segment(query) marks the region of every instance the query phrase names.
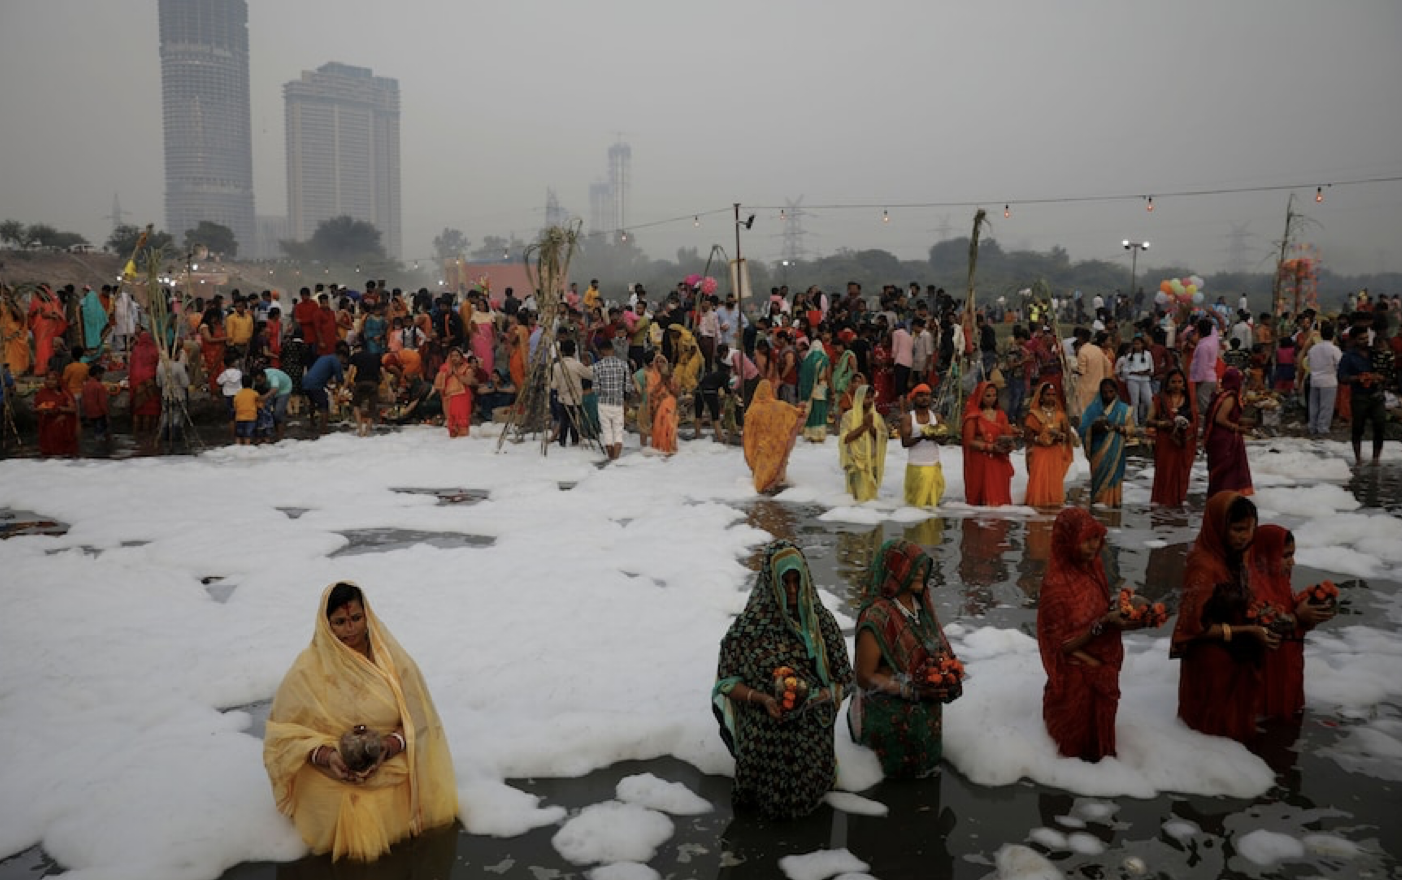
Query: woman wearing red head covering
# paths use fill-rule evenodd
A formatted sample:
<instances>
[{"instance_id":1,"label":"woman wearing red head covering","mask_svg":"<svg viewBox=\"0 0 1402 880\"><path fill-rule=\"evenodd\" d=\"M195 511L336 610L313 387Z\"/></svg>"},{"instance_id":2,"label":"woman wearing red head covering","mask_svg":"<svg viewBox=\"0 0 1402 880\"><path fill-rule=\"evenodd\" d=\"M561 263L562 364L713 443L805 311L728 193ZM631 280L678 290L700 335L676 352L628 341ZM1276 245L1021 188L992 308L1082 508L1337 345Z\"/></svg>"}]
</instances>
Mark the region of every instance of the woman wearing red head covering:
<instances>
[{"instance_id":1,"label":"woman wearing red head covering","mask_svg":"<svg viewBox=\"0 0 1402 880\"><path fill-rule=\"evenodd\" d=\"M1013 432L1006 415L998 406L998 388L991 382L984 381L978 384L967 403L962 422L962 434L964 453L964 473L966 501L972 505L995 506L1012 504L1010 486L1013 470L1010 458L1011 446L1005 438L1010 438Z\"/></svg>"},{"instance_id":2,"label":"woman wearing red head covering","mask_svg":"<svg viewBox=\"0 0 1402 880\"><path fill-rule=\"evenodd\" d=\"M1150 503L1181 507L1185 502L1197 449L1197 411L1188 388L1186 373L1175 367L1167 373L1160 393L1151 404L1148 427L1155 429L1155 471Z\"/></svg>"},{"instance_id":3,"label":"woman wearing red head covering","mask_svg":"<svg viewBox=\"0 0 1402 880\"><path fill-rule=\"evenodd\" d=\"M1250 499L1236 492L1221 492L1208 500L1200 533L1186 560L1183 594L1169 655L1181 659L1178 716L1190 727L1206 734L1226 736L1244 742L1255 734L1255 716L1260 697L1264 654L1279 647L1280 637L1261 624L1251 623L1247 613L1258 597L1253 589L1246 553L1256 534L1257 513Z\"/></svg>"},{"instance_id":4,"label":"woman wearing red head covering","mask_svg":"<svg viewBox=\"0 0 1402 880\"><path fill-rule=\"evenodd\" d=\"M1335 612L1332 605L1312 603L1304 593L1298 597L1293 592L1291 578L1294 566L1295 544L1293 533L1278 525L1263 525L1257 529L1250 553L1252 583L1259 598L1294 616L1296 623L1294 637L1281 643L1279 648L1265 656L1259 713L1267 717L1289 719L1301 712L1304 706L1303 677L1304 662L1303 639L1306 632L1333 617Z\"/></svg>"},{"instance_id":5,"label":"woman wearing red head covering","mask_svg":"<svg viewBox=\"0 0 1402 880\"><path fill-rule=\"evenodd\" d=\"M1134 627L1123 619L1118 608L1112 610L1109 584L1101 558L1106 529L1083 508L1067 507L1059 513L1053 525L1050 561L1041 586L1037 618L1037 638L1047 679L1043 699L1043 719L1061 755L1094 762L1116 753L1115 724L1120 693L1118 679L1124 656L1120 630Z\"/></svg>"},{"instance_id":6,"label":"woman wearing red head covering","mask_svg":"<svg viewBox=\"0 0 1402 880\"><path fill-rule=\"evenodd\" d=\"M1227 368L1220 381L1219 390L1210 403L1204 421L1203 445L1206 452L1209 476L1208 498L1224 491L1233 491L1245 495L1253 494L1253 486L1243 437L1251 428L1241 420L1243 411L1240 393L1243 382L1242 374L1234 368Z\"/></svg>"}]
</instances>

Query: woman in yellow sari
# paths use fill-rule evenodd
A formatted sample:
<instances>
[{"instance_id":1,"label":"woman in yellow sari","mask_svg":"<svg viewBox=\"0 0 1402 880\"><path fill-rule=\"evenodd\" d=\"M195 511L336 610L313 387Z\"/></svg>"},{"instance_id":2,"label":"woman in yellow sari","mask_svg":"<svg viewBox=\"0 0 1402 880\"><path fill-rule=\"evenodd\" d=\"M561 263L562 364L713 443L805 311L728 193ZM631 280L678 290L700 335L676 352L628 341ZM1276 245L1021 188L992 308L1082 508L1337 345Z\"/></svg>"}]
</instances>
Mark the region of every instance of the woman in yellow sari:
<instances>
[{"instance_id":1,"label":"woman in yellow sari","mask_svg":"<svg viewBox=\"0 0 1402 880\"><path fill-rule=\"evenodd\" d=\"M859 504L876 498L883 480L888 431L884 420L876 411L869 385L862 384L854 390L851 407L843 416L840 428L838 446L841 465L845 473L847 490Z\"/></svg>"},{"instance_id":2,"label":"woman in yellow sari","mask_svg":"<svg viewBox=\"0 0 1402 880\"><path fill-rule=\"evenodd\" d=\"M672 349L675 362L672 369L672 378L677 394L690 395L698 386L704 360L697 342L693 334L680 324L674 324L668 330L675 336Z\"/></svg>"},{"instance_id":3,"label":"woman in yellow sari","mask_svg":"<svg viewBox=\"0 0 1402 880\"><path fill-rule=\"evenodd\" d=\"M769 381L761 380L757 386L750 405L745 411L742 441L745 460L752 471L755 491L764 493L780 488L786 480L786 466L798 434L804 425L805 409L778 400Z\"/></svg>"},{"instance_id":4,"label":"woman in yellow sari","mask_svg":"<svg viewBox=\"0 0 1402 880\"><path fill-rule=\"evenodd\" d=\"M372 612L358 586L343 582L326 587L319 603L312 644L300 654L278 688L265 730L264 758L278 810L291 818L312 853L369 861L386 853L397 841L454 822L458 806L453 767L442 725L422 676L414 662ZM358 773L340 750L341 736L361 725L379 738L380 757Z\"/></svg>"}]
</instances>

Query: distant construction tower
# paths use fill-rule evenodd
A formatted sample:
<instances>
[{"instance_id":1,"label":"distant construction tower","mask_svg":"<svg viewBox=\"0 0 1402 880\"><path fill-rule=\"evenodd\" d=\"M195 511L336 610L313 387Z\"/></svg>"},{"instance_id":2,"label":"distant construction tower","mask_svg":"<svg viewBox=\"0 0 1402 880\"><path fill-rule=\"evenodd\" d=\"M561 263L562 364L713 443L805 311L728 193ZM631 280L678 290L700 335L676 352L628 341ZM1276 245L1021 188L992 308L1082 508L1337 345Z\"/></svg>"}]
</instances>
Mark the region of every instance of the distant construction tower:
<instances>
[{"instance_id":1,"label":"distant construction tower","mask_svg":"<svg viewBox=\"0 0 1402 880\"><path fill-rule=\"evenodd\" d=\"M249 73L248 8L247 0L159 0L158 10L164 130L166 227L176 242L183 242L186 232L207 220L231 229L241 248L252 248L255 238Z\"/></svg>"},{"instance_id":2,"label":"distant construction tower","mask_svg":"<svg viewBox=\"0 0 1402 880\"><path fill-rule=\"evenodd\" d=\"M808 214L802 207L803 195L794 200L786 199L786 207L781 213L782 229L781 233L782 237L781 259L787 266L796 263L807 254L804 244L804 238L806 231L803 227L803 218Z\"/></svg>"},{"instance_id":3,"label":"distant construction tower","mask_svg":"<svg viewBox=\"0 0 1402 880\"><path fill-rule=\"evenodd\" d=\"M1251 249L1247 243L1249 239L1253 237L1248 231L1248 223L1231 223L1231 232L1227 237L1226 253L1228 271L1235 273L1241 273L1248 271L1248 259Z\"/></svg>"},{"instance_id":4,"label":"distant construction tower","mask_svg":"<svg viewBox=\"0 0 1402 880\"><path fill-rule=\"evenodd\" d=\"M114 229L124 224L127 213L123 211L120 204L119 195L114 193L113 206L112 213L103 219L109 220Z\"/></svg>"}]
</instances>

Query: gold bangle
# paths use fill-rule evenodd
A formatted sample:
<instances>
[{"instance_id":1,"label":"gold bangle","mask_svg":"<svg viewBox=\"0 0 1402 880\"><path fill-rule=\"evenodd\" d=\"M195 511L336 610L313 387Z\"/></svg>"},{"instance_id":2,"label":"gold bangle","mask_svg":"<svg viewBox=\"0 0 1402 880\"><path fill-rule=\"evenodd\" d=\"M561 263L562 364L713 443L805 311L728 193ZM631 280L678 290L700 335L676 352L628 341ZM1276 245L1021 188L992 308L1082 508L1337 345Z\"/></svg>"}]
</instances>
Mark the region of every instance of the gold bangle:
<instances>
[{"instance_id":1,"label":"gold bangle","mask_svg":"<svg viewBox=\"0 0 1402 880\"><path fill-rule=\"evenodd\" d=\"M1232 636L1232 630L1229 624L1223 622L1222 627L1223 643L1230 643Z\"/></svg>"}]
</instances>

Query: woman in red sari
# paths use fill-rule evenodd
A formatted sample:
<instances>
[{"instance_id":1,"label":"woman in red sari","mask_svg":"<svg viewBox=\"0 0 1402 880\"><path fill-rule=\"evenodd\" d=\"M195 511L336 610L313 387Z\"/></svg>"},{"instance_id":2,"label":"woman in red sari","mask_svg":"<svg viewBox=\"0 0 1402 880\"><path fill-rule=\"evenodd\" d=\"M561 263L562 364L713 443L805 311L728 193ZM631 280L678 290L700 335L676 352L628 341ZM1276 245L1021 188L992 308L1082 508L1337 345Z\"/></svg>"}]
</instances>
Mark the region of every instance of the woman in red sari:
<instances>
[{"instance_id":1,"label":"woman in red sari","mask_svg":"<svg viewBox=\"0 0 1402 880\"><path fill-rule=\"evenodd\" d=\"M1191 728L1210 735L1222 735L1244 742L1254 737L1256 711L1260 700L1264 654L1279 647L1280 638L1265 626L1251 623L1247 613L1256 599L1246 555L1256 533L1257 515L1253 502L1237 492L1223 492L1212 496L1207 503L1200 532L1185 564L1183 595L1170 647L1170 656L1181 660L1178 716Z\"/></svg>"},{"instance_id":2,"label":"woman in red sari","mask_svg":"<svg viewBox=\"0 0 1402 880\"><path fill-rule=\"evenodd\" d=\"M1024 504L1030 506L1059 507L1065 503L1064 478L1074 457L1074 444L1073 433L1057 388L1051 381L1043 381L1038 387L1023 425L1025 438L1028 479Z\"/></svg>"},{"instance_id":3,"label":"woman in red sari","mask_svg":"<svg viewBox=\"0 0 1402 880\"><path fill-rule=\"evenodd\" d=\"M159 354L154 337L148 330L142 329L138 332L131 352L128 379L130 398L130 409L133 422L133 433L139 436L154 432L157 418L160 414L162 405L161 394L156 382Z\"/></svg>"},{"instance_id":4,"label":"woman in red sari","mask_svg":"<svg viewBox=\"0 0 1402 880\"><path fill-rule=\"evenodd\" d=\"M199 329L202 358L211 393L217 401L222 393L217 381L218 377L225 369L224 359L228 337L220 310L212 307L204 312Z\"/></svg>"},{"instance_id":5,"label":"woman in red sari","mask_svg":"<svg viewBox=\"0 0 1402 880\"><path fill-rule=\"evenodd\" d=\"M79 444L77 402L73 395L62 386L59 373L50 371L46 374L44 384L35 394L34 403L38 426L38 445L40 454L44 456L75 456L79 454Z\"/></svg>"},{"instance_id":6,"label":"woman in red sari","mask_svg":"<svg viewBox=\"0 0 1402 880\"><path fill-rule=\"evenodd\" d=\"M1066 507L1058 515L1052 528L1052 544L1047 572L1041 584L1037 618L1037 639L1047 679L1043 699L1043 718L1048 732L1062 756L1094 762L1116 755L1115 724L1120 693L1119 676L1124 654L1120 631L1131 627L1112 606L1109 583L1101 557L1107 529L1081 507Z\"/></svg>"},{"instance_id":7,"label":"woman in red sari","mask_svg":"<svg viewBox=\"0 0 1402 880\"><path fill-rule=\"evenodd\" d=\"M1243 410L1240 393L1243 382L1243 375L1236 368L1228 368L1221 378L1218 391L1212 400L1205 415L1203 441L1209 471L1208 498L1224 491L1232 491L1249 496L1254 492L1244 439L1251 426L1242 420Z\"/></svg>"},{"instance_id":8,"label":"woman in red sari","mask_svg":"<svg viewBox=\"0 0 1402 880\"><path fill-rule=\"evenodd\" d=\"M1259 598L1294 616L1296 623L1294 637L1281 643L1278 649L1267 654L1264 662L1260 714L1270 718L1293 719L1301 713L1304 705L1303 676L1304 665L1303 642L1305 633L1334 616L1334 606L1313 603L1303 594L1297 597L1293 590L1291 578L1294 566L1295 542L1293 534L1281 526L1269 524L1258 527L1250 552L1251 577Z\"/></svg>"},{"instance_id":9,"label":"woman in red sari","mask_svg":"<svg viewBox=\"0 0 1402 880\"><path fill-rule=\"evenodd\" d=\"M461 349L453 348L435 378L434 386L443 403L446 425L450 438L469 436L473 403L473 391L477 384L475 368L465 359Z\"/></svg>"},{"instance_id":10,"label":"woman in red sari","mask_svg":"<svg viewBox=\"0 0 1402 880\"><path fill-rule=\"evenodd\" d=\"M1160 393L1152 402L1146 426L1155 430L1155 472L1150 503L1181 507L1185 502L1197 446L1198 424L1196 408L1188 390L1186 374L1180 369L1174 368L1165 375Z\"/></svg>"},{"instance_id":11,"label":"woman in red sari","mask_svg":"<svg viewBox=\"0 0 1402 880\"><path fill-rule=\"evenodd\" d=\"M1010 489L1013 467L1010 457L1011 446L1007 440L1014 434L1005 414L998 406L998 388L991 382L986 381L978 384L968 401L963 418L962 433L964 456L964 471L966 502L972 505L995 506L1012 504Z\"/></svg>"}]
</instances>

